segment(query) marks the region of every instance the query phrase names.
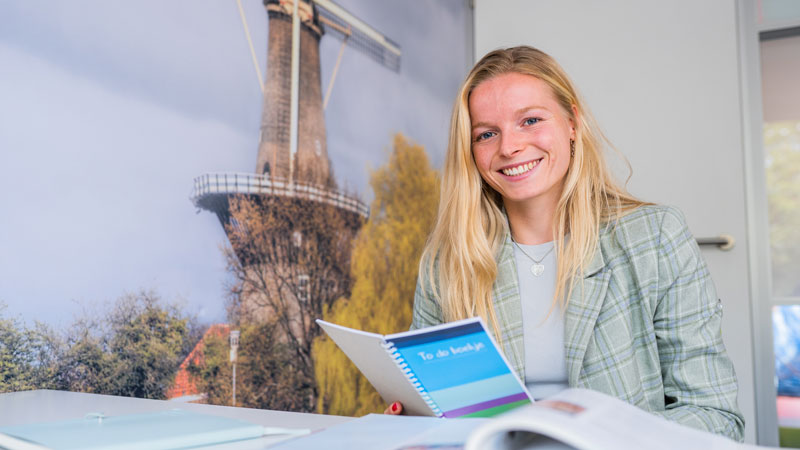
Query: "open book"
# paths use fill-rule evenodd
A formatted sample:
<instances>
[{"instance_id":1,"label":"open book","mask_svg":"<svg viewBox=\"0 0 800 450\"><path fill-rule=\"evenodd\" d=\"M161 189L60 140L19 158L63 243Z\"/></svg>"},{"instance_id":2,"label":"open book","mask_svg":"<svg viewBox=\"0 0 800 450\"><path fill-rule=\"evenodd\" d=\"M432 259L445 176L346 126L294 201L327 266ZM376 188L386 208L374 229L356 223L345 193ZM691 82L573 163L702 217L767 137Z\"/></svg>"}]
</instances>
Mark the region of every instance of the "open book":
<instances>
[{"instance_id":1,"label":"open book","mask_svg":"<svg viewBox=\"0 0 800 450\"><path fill-rule=\"evenodd\" d=\"M460 417L490 417L532 402L532 398L511 368L486 329L479 317L417 330L384 336L344 327L320 320L316 321L362 372L386 402L400 401L408 414L451 418Z\"/></svg>"},{"instance_id":2,"label":"open book","mask_svg":"<svg viewBox=\"0 0 800 450\"><path fill-rule=\"evenodd\" d=\"M678 424L652 414L611 396L586 389L568 389L551 397L493 420L487 421L470 434L466 442L465 450L536 449L620 450L633 449L679 449L684 450L741 449L760 448L755 446L737 443L727 438Z\"/></svg>"}]
</instances>

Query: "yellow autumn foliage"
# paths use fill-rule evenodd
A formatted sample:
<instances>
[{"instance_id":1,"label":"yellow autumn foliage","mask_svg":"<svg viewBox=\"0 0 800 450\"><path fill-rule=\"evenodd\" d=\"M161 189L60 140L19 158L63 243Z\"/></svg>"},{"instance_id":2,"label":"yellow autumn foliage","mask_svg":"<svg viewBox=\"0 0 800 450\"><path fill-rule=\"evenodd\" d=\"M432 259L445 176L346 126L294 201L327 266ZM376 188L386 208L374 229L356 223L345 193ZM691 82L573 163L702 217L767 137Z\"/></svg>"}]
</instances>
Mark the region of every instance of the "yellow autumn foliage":
<instances>
[{"instance_id":1,"label":"yellow autumn foliage","mask_svg":"<svg viewBox=\"0 0 800 450\"><path fill-rule=\"evenodd\" d=\"M424 148L410 143L401 133L394 136L392 153L387 164L371 174L371 183L375 196L371 206L370 218L355 240L351 261L351 274L354 283L350 297L337 300L324 314L324 319L341 325L383 334L405 331L410 326L414 293L419 261L426 240L434 221L438 201L439 183L438 174L431 166ZM315 340L313 348L318 395L317 409L319 413L354 416L383 411L386 405L359 371L329 338L323 335Z\"/></svg>"}]
</instances>

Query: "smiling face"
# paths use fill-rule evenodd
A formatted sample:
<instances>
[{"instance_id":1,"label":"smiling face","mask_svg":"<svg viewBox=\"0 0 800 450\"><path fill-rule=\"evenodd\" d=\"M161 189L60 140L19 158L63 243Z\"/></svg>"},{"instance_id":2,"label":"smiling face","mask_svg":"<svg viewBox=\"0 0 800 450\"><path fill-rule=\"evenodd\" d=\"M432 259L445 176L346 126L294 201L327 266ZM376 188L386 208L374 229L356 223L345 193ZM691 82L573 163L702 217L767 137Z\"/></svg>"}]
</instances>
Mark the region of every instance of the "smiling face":
<instances>
[{"instance_id":1,"label":"smiling face","mask_svg":"<svg viewBox=\"0 0 800 450\"><path fill-rule=\"evenodd\" d=\"M575 138L574 123L558 102L551 89L546 83L532 76L513 72L499 75L480 83L470 94L469 103L473 157L483 180L501 195L507 208L554 208L558 201L570 162L570 140Z\"/></svg>"}]
</instances>

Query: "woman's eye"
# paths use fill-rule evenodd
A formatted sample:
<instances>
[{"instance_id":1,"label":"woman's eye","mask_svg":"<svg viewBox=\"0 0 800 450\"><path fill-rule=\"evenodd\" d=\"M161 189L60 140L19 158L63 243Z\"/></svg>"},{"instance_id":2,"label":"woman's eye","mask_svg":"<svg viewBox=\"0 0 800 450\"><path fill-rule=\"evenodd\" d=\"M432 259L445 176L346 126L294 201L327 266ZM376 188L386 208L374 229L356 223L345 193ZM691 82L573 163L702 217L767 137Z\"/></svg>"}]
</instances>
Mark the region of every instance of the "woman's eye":
<instances>
[{"instance_id":1,"label":"woman's eye","mask_svg":"<svg viewBox=\"0 0 800 450\"><path fill-rule=\"evenodd\" d=\"M526 118L524 122L525 125L533 125L539 122L542 119L536 118Z\"/></svg>"},{"instance_id":2,"label":"woman's eye","mask_svg":"<svg viewBox=\"0 0 800 450\"><path fill-rule=\"evenodd\" d=\"M494 132L488 131L477 135L475 139L475 141L479 141L490 138L491 137L494 135Z\"/></svg>"}]
</instances>

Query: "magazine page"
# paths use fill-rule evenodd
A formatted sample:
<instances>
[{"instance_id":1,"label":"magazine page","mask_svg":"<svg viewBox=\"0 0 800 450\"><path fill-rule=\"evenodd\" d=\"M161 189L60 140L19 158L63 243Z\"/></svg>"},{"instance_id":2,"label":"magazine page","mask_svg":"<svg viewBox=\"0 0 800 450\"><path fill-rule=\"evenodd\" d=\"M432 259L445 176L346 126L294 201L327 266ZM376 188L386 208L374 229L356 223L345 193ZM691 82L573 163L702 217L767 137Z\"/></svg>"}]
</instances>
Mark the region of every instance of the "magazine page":
<instances>
[{"instance_id":1,"label":"magazine page","mask_svg":"<svg viewBox=\"0 0 800 450\"><path fill-rule=\"evenodd\" d=\"M554 440L568 446L547 448L575 448L580 450L653 449L678 449L685 450L734 449L757 448L750 445L740 444L724 437L683 426L659 417L620 400L598 392L582 389L569 389L554 396L509 413L482 426L468 437L466 450L543 448L554 445ZM541 435L553 440L542 439Z\"/></svg>"}]
</instances>

